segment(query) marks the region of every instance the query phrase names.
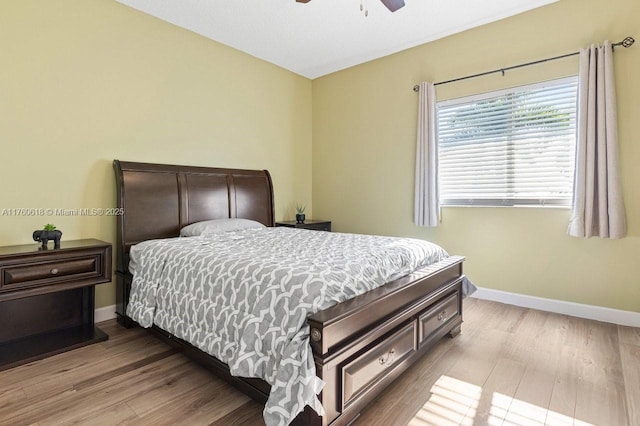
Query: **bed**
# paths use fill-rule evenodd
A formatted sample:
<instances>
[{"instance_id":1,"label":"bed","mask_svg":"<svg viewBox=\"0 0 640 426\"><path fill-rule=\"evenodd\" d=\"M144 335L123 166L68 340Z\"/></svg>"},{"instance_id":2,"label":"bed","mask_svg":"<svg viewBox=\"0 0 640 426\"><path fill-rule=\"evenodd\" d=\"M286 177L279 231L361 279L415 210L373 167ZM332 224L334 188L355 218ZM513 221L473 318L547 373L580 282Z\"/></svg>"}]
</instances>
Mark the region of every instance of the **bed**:
<instances>
[{"instance_id":1,"label":"bed","mask_svg":"<svg viewBox=\"0 0 640 426\"><path fill-rule=\"evenodd\" d=\"M462 292L466 279L462 272L463 256L449 256L353 298L318 311L307 317L309 342L316 375L325 384L318 398L325 415L320 415L308 406L293 420L293 424L318 425L341 425L350 423L373 398L444 336L454 337L459 333L462 322ZM117 220L116 309L118 323L128 327L136 324L127 314L133 278L129 270L130 250L132 246L150 240L176 238L184 226L205 220L233 218L249 219L269 227L274 227L273 187L269 172L262 170L247 170L137 163L114 160L118 207L122 213ZM264 380L232 376L226 364L154 324L150 330L158 336L216 373L255 399L265 403L270 393L270 387Z\"/></svg>"}]
</instances>

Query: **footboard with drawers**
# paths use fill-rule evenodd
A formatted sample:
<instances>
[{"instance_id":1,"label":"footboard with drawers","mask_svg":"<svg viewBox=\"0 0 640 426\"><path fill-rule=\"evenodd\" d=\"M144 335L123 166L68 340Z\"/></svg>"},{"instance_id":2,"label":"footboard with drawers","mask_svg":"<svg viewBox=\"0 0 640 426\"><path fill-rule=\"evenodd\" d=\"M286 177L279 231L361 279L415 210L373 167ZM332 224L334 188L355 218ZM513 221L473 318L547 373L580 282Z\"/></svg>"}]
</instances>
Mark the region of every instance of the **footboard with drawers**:
<instances>
[{"instance_id":1,"label":"footboard with drawers","mask_svg":"<svg viewBox=\"0 0 640 426\"><path fill-rule=\"evenodd\" d=\"M311 316L309 320L318 376L326 382L321 397L326 416L314 420L312 412L303 424L334 425L346 424L353 420L366 405L390 383L444 336L448 334L453 337L459 333L462 320L462 257L453 256L443 261L395 281L376 290ZM382 322L372 327L370 317L383 318Z\"/></svg>"}]
</instances>

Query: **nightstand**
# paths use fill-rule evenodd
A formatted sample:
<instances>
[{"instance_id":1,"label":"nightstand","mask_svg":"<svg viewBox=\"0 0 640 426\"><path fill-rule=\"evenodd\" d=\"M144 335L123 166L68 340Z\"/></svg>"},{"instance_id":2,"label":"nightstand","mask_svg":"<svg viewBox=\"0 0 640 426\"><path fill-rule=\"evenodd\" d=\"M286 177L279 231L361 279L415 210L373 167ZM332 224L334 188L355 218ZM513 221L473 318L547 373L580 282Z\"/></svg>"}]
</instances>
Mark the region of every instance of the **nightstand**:
<instances>
[{"instance_id":1,"label":"nightstand","mask_svg":"<svg viewBox=\"0 0 640 426\"><path fill-rule=\"evenodd\" d=\"M307 220L303 223L298 223L295 221L286 221L276 222L275 226L280 226L305 229L313 230L326 231L331 232L331 221L311 220Z\"/></svg>"},{"instance_id":2,"label":"nightstand","mask_svg":"<svg viewBox=\"0 0 640 426\"><path fill-rule=\"evenodd\" d=\"M24 245L0 247L0 371L66 351L108 339L107 335L94 324L94 285L110 282L112 274L111 244L98 240L62 241L59 249L40 250L40 243Z\"/></svg>"}]
</instances>

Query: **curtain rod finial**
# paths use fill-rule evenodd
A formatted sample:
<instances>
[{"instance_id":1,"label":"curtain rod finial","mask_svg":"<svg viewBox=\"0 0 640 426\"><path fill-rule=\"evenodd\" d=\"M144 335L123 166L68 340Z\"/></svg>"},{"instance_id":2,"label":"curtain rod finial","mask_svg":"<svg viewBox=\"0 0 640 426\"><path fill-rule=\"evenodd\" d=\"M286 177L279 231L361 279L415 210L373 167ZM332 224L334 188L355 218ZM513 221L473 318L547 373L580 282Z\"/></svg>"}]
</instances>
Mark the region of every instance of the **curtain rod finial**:
<instances>
[{"instance_id":1,"label":"curtain rod finial","mask_svg":"<svg viewBox=\"0 0 640 426\"><path fill-rule=\"evenodd\" d=\"M622 46L625 48L629 48L630 47L635 43L635 39L633 37L629 36L626 36L622 41L615 43L612 45L613 47Z\"/></svg>"},{"instance_id":2,"label":"curtain rod finial","mask_svg":"<svg viewBox=\"0 0 640 426\"><path fill-rule=\"evenodd\" d=\"M420 85L417 85L413 86L413 91L415 92L419 92L420 87L418 86Z\"/></svg>"}]
</instances>

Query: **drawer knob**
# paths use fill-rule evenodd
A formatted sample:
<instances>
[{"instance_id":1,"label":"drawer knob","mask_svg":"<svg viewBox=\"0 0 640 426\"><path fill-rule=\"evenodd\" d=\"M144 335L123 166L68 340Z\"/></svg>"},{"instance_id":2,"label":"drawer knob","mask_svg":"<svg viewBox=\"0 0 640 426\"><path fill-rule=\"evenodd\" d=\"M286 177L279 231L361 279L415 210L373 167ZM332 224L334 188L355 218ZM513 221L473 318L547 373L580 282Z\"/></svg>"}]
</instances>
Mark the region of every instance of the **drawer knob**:
<instances>
[{"instance_id":1,"label":"drawer knob","mask_svg":"<svg viewBox=\"0 0 640 426\"><path fill-rule=\"evenodd\" d=\"M52 274L50 275L54 275L58 274L59 270L57 268L53 268L54 269L51 269L50 273Z\"/></svg>"},{"instance_id":2,"label":"drawer knob","mask_svg":"<svg viewBox=\"0 0 640 426\"><path fill-rule=\"evenodd\" d=\"M386 355L379 358L379 364L383 366L387 366L393 363L394 362L395 354L395 349L391 349Z\"/></svg>"},{"instance_id":3,"label":"drawer knob","mask_svg":"<svg viewBox=\"0 0 640 426\"><path fill-rule=\"evenodd\" d=\"M438 321L445 321L447 318L447 314L448 314L446 310L443 310L438 316Z\"/></svg>"},{"instance_id":4,"label":"drawer knob","mask_svg":"<svg viewBox=\"0 0 640 426\"><path fill-rule=\"evenodd\" d=\"M320 331L318 329L314 328L311 331L311 337L313 341L319 341L322 339L322 335Z\"/></svg>"}]
</instances>

